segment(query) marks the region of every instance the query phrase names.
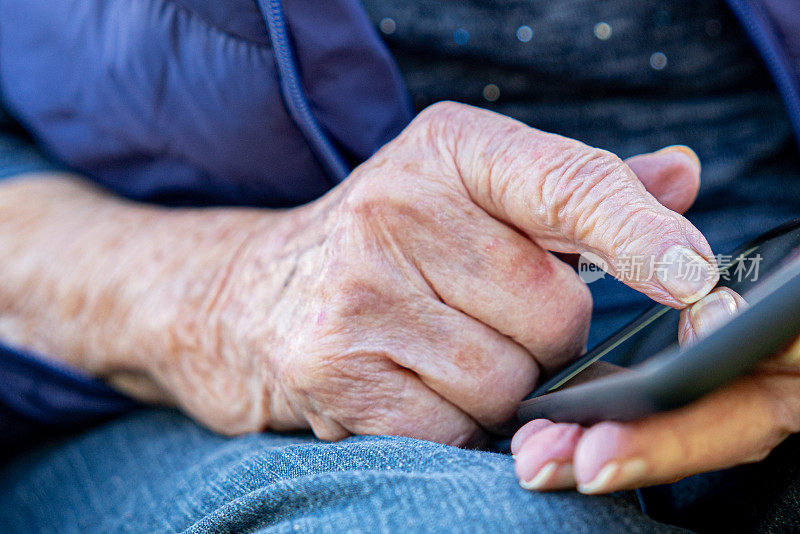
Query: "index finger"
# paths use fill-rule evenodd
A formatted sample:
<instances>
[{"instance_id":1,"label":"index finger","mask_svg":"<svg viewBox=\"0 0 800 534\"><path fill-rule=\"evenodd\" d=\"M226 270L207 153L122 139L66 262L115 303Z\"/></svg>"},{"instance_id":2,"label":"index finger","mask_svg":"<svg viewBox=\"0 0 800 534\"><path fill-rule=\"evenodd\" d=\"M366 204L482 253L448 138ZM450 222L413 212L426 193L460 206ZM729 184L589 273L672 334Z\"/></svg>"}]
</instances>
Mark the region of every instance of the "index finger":
<instances>
[{"instance_id":1,"label":"index finger","mask_svg":"<svg viewBox=\"0 0 800 534\"><path fill-rule=\"evenodd\" d=\"M644 187L630 168L613 154L558 135L545 133L498 114L458 104L446 103L429 108L421 120L428 122L436 137L444 137L443 150L449 151L457 172L472 200L493 216L521 230L543 247L558 252L595 254L610 273L630 286L667 305L682 307L701 298L713 288L719 277L712 251L703 235L685 218L663 206ZM641 268L635 274L627 266L635 260Z\"/></svg>"}]
</instances>

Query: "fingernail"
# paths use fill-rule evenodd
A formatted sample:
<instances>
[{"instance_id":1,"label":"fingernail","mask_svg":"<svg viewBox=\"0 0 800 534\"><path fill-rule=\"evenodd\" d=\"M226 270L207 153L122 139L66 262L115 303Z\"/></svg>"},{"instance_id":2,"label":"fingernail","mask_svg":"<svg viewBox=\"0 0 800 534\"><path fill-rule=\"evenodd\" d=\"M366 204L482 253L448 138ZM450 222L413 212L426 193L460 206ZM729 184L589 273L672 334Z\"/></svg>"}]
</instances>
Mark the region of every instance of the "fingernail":
<instances>
[{"instance_id":1,"label":"fingernail","mask_svg":"<svg viewBox=\"0 0 800 534\"><path fill-rule=\"evenodd\" d=\"M520 486L527 490L552 490L569 488L575 486L575 482L572 464L568 462L562 463L551 461L544 465L534 477L527 481L520 481Z\"/></svg>"},{"instance_id":2,"label":"fingernail","mask_svg":"<svg viewBox=\"0 0 800 534\"><path fill-rule=\"evenodd\" d=\"M590 494L604 493L616 488L625 488L631 486L643 478L648 468L645 461L641 459L632 459L623 463L613 462L606 464L590 482L578 485L578 489L581 493Z\"/></svg>"},{"instance_id":3,"label":"fingernail","mask_svg":"<svg viewBox=\"0 0 800 534\"><path fill-rule=\"evenodd\" d=\"M689 158L697 169L698 175L701 171L702 166L700 160L696 153L690 148L684 145L671 145L660 150L655 153L675 152L679 152Z\"/></svg>"},{"instance_id":4,"label":"fingernail","mask_svg":"<svg viewBox=\"0 0 800 534\"><path fill-rule=\"evenodd\" d=\"M707 294L715 286L717 279L717 273L715 268L705 259L693 250L683 246L676 245L668 249L662 257L655 270L656 276L663 286L677 299L688 304L696 301Z\"/></svg>"},{"instance_id":5,"label":"fingernail","mask_svg":"<svg viewBox=\"0 0 800 534\"><path fill-rule=\"evenodd\" d=\"M527 481L520 481L520 486L527 490L536 490L541 488L549 479L553 474L558 466L557 462L551 461L544 465L534 476L534 477Z\"/></svg>"},{"instance_id":6,"label":"fingernail","mask_svg":"<svg viewBox=\"0 0 800 534\"><path fill-rule=\"evenodd\" d=\"M578 485L578 489L581 493L592 494L602 492L611 480L616 474L619 469L619 464L615 462L607 463L590 482Z\"/></svg>"},{"instance_id":7,"label":"fingernail","mask_svg":"<svg viewBox=\"0 0 800 534\"><path fill-rule=\"evenodd\" d=\"M708 295L697 302L691 307L690 314L690 320L693 328L698 336L705 336L709 334L714 330L726 323L731 317L737 313L737 304L735 300L731 295L724 291L718 291Z\"/></svg>"}]
</instances>

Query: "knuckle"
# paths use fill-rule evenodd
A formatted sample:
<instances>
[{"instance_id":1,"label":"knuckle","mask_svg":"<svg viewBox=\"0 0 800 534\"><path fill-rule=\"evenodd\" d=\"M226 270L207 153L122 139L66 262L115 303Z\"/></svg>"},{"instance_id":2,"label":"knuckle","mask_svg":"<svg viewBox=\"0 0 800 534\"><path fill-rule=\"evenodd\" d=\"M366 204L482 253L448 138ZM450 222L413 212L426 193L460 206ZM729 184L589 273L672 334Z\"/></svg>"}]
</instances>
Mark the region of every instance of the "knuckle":
<instances>
[{"instance_id":1,"label":"knuckle","mask_svg":"<svg viewBox=\"0 0 800 534\"><path fill-rule=\"evenodd\" d=\"M372 162L370 173L379 175L381 179L361 179L351 181L345 198L342 207L345 215L354 215L369 219L386 213L393 204L392 190L382 179L391 173L392 165L387 161Z\"/></svg>"},{"instance_id":2,"label":"knuckle","mask_svg":"<svg viewBox=\"0 0 800 534\"><path fill-rule=\"evenodd\" d=\"M794 400L796 396L795 392L796 384L792 379L788 384L781 380L769 380L765 382L759 382L758 386L762 400L765 404L765 410L769 415L768 421L772 421L769 434L763 438L763 442L770 450L782 441L789 435L800 431L800 409Z\"/></svg>"},{"instance_id":3,"label":"knuckle","mask_svg":"<svg viewBox=\"0 0 800 534\"><path fill-rule=\"evenodd\" d=\"M396 223L410 220L419 220L424 213L426 204L423 199L423 205L415 205L416 195L409 196L405 191L390 190L376 183L364 184L351 194L346 205L347 212L355 221L373 228L380 224L389 224L393 229Z\"/></svg>"},{"instance_id":4,"label":"knuckle","mask_svg":"<svg viewBox=\"0 0 800 534\"><path fill-rule=\"evenodd\" d=\"M266 425L264 424L259 424L253 421L243 421L239 423L232 423L227 421L221 426L215 428L212 424L211 428L223 435L229 437L233 437L245 434L259 432L263 432Z\"/></svg>"},{"instance_id":5,"label":"knuckle","mask_svg":"<svg viewBox=\"0 0 800 534\"><path fill-rule=\"evenodd\" d=\"M456 253L463 244L462 234L466 225L472 224L471 217L480 216L472 205L448 188L429 183L413 188L413 192L396 191L388 194L366 192L354 197L346 208L346 212L338 225L341 231L341 238L335 240L348 247L357 247L349 258L344 259L355 272L368 273L376 280L388 280L388 272L398 273L410 262L442 262L441 251L451 248L450 253ZM353 259L357 257L363 259L356 265Z\"/></svg>"},{"instance_id":6,"label":"knuckle","mask_svg":"<svg viewBox=\"0 0 800 534\"><path fill-rule=\"evenodd\" d=\"M628 182L630 172L622 161L615 155L603 150L588 147L576 142L567 147L552 164L551 169L544 176L541 195L548 225L572 230L576 239L580 239L588 233L586 229L595 223L599 206L620 190L621 186Z\"/></svg>"},{"instance_id":7,"label":"knuckle","mask_svg":"<svg viewBox=\"0 0 800 534\"><path fill-rule=\"evenodd\" d=\"M459 398L457 404L471 413L484 423L491 424L503 423L513 416L517 404L534 389L540 370L533 359L528 357L513 360L518 363L513 367L498 365L496 360L485 357L487 346L477 347L477 346L450 354L455 366L458 370L458 382ZM495 355L497 347L493 347Z\"/></svg>"},{"instance_id":8,"label":"knuckle","mask_svg":"<svg viewBox=\"0 0 800 534\"><path fill-rule=\"evenodd\" d=\"M377 283L370 280L368 276L346 275L334 285L333 290L327 310L330 318L328 323L335 326L340 332L342 328L359 326L351 320L372 315L381 315L390 310L394 299Z\"/></svg>"},{"instance_id":9,"label":"knuckle","mask_svg":"<svg viewBox=\"0 0 800 534\"><path fill-rule=\"evenodd\" d=\"M775 448L790 435L800 430L800 411L793 401L796 384L793 380L787 383L771 375L766 375L755 382L756 400L761 406L758 411L768 416L761 420L768 425L756 440L752 441L750 451L742 460L743 463L757 463L768 457Z\"/></svg>"},{"instance_id":10,"label":"knuckle","mask_svg":"<svg viewBox=\"0 0 800 534\"><path fill-rule=\"evenodd\" d=\"M560 364L574 357L582 351L587 340L593 305L591 293L585 284L577 282L561 285L555 297L557 305L553 307L554 311L543 321L541 316L532 316L529 322L540 325L537 330L543 332L543 337L538 343L537 358L548 365Z\"/></svg>"},{"instance_id":11,"label":"knuckle","mask_svg":"<svg viewBox=\"0 0 800 534\"><path fill-rule=\"evenodd\" d=\"M415 422L412 415L402 409L412 388L410 382L416 379L409 373L399 370L387 358L383 358L378 368L370 372L371 377L370 384L361 383L357 387L345 392L339 392L345 397L346 409L339 416L348 428L356 429L359 433L401 435L409 435L414 432Z\"/></svg>"},{"instance_id":12,"label":"knuckle","mask_svg":"<svg viewBox=\"0 0 800 534\"><path fill-rule=\"evenodd\" d=\"M453 194L452 187L445 187L443 182L419 179L417 174L404 168L404 164L397 164L391 171L374 180L362 180L350 190L339 211L337 219L340 225L349 229L356 228L373 236L378 233L386 233L397 236L401 236L421 227L434 229L445 212L452 212L457 203L457 196ZM354 225L344 224L340 221L351 221Z\"/></svg>"},{"instance_id":13,"label":"knuckle","mask_svg":"<svg viewBox=\"0 0 800 534\"><path fill-rule=\"evenodd\" d=\"M357 175L348 178L344 185L346 192L336 212L335 220L348 220L352 218L361 221L371 222L395 219L431 210L452 187L444 187L446 181L439 179L443 174L439 170L437 156L422 154L412 147L397 151L386 157L380 155L374 156L364 167L357 170Z\"/></svg>"},{"instance_id":14,"label":"knuckle","mask_svg":"<svg viewBox=\"0 0 800 534\"><path fill-rule=\"evenodd\" d=\"M566 299L570 305L565 306L565 320L561 326L563 334L571 334L575 337L580 339L581 343L585 342L585 334L588 329L591 317L593 305L591 293L587 286L581 283L577 283L564 291Z\"/></svg>"},{"instance_id":15,"label":"knuckle","mask_svg":"<svg viewBox=\"0 0 800 534\"><path fill-rule=\"evenodd\" d=\"M461 105L451 102L439 102L426 108L417 115L405 131L403 136L410 138L414 141L413 145L416 147L435 144L448 134L452 133L452 129L457 122L457 118L461 110Z\"/></svg>"},{"instance_id":16,"label":"knuckle","mask_svg":"<svg viewBox=\"0 0 800 534\"><path fill-rule=\"evenodd\" d=\"M593 303L591 293L587 285L581 281L570 271L570 283L561 283L558 288L559 296L562 302L566 320L563 326L568 329L570 325L576 325L580 328L585 323L589 320L592 310Z\"/></svg>"},{"instance_id":17,"label":"knuckle","mask_svg":"<svg viewBox=\"0 0 800 534\"><path fill-rule=\"evenodd\" d=\"M223 401L217 400L208 406L200 407L189 405L183 406L190 414L194 415L212 430L226 436L235 436L247 433L263 431L269 423L268 419L255 412L251 403L240 403L234 402L233 408ZM229 391L229 403L232 396ZM195 408L199 408L196 412Z\"/></svg>"},{"instance_id":18,"label":"knuckle","mask_svg":"<svg viewBox=\"0 0 800 534\"><path fill-rule=\"evenodd\" d=\"M492 125L492 135L482 135L473 141L468 152L472 157L461 159L462 174L470 196L492 213L502 213L521 199L529 197L529 183L524 177L530 175L530 169L521 167L519 161L521 154L537 152L536 140L529 135L531 129L521 123L511 120Z\"/></svg>"},{"instance_id":19,"label":"knuckle","mask_svg":"<svg viewBox=\"0 0 800 534\"><path fill-rule=\"evenodd\" d=\"M456 146L465 136L466 130L470 124L470 117L474 115L475 109L468 105L447 101L442 101L429 106L419 113L399 138L398 146L411 147L411 151L406 153L408 158L420 160L429 159L441 168L443 163L447 164L442 168L451 172L457 167L455 163ZM421 151L428 158L420 158Z\"/></svg>"},{"instance_id":20,"label":"knuckle","mask_svg":"<svg viewBox=\"0 0 800 534\"><path fill-rule=\"evenodd\" d=\"M341 351L323 345L318 350L303 357L296 358L284 369L282 382L294 391L303 394L328 411L347 408L343 421L355 414L365 414L374 406L375 399L383 396L385 374L388 370L388 361L382 354L354 349Z\"/></svg>"},{"instance_id":21,"label":"knuckle","mask_svg":"<svg viewBox=\"0 0 800 534\"><path fill-rule=\"evenodd\" d=\"M322 441L334 442L342 439L347 436L341 429L329 423L316 421L312 421L309 425L316 438Z\"/></svg>"},{"instance_id":22,"label":"knuckle","mask_svg":"<svg viewBox=\"0 0 800 534\"><path fill-rule=\"evenodd\" d=\"M519 403L536 388L538 373L538 368L535 372L517 373L513 376L507 376L505 381L496 383L494 388L480 388L481 396L475 399L482 407L481 412L475 410L475 416L478 421L487 428L498 427L514 419Z\"/></svg>"},{"instance_id":23,"label":"knuckle","mask_svg":"<svg viewBox=\"0 0 800 534\"><path fill-rule=\"evenodd\" d=\"M760 462L768 457L772 451L775 445L759 445L756 449L743 460L743 463L756 463Z\"/></svg>"},{"instance_id":24,"label":"knuckle","mask_svg":"<svg viewBox=\"0 0 800 534\"><path fill-rule=\"evenodd\" d=\"M412 125L419 126L432 126L437 127L448 124L456 117L463 113L470 108L466 105L451 101L440 101L427 107L412 121Z\"/></svg>"}]
</instances>

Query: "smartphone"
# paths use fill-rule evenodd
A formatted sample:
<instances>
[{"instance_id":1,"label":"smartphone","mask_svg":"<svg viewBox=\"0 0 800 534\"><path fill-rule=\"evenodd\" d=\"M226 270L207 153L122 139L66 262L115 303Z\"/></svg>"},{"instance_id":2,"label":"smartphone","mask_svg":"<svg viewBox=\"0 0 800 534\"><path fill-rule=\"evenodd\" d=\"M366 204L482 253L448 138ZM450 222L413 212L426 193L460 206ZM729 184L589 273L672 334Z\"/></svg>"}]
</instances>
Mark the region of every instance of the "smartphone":
<instances>
[{"instance_id":1,"label":"smartphone","mask_svg":"<svg viewBox=\"0 0 800 534\"><path fill-rule=\"evenodd\" d=\"M748 306L709 336L681 349L678 344L678 323L680 311L663 305L653 306L568 367L545 381L519 404L517 415L521 423L540 418L587 425L606 420L625 421L637 419L653 413L676 409L701 397L744 374L760 361L784 347L800 334L800 218L771 230L728 255L720 257L720 287L728 287L743 297Z\"/></svg>"}]
</instances>

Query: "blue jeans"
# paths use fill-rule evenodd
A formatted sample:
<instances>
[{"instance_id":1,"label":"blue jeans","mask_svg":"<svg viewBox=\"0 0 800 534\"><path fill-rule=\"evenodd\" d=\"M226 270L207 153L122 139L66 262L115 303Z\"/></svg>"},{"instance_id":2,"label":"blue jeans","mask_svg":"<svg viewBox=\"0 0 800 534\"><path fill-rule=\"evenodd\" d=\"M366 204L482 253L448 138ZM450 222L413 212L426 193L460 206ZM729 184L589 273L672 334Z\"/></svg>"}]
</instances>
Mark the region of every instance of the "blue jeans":
<instances>
[{"instance_id":1,"label":"blue jeans","mask_svg":"<svg viewBox=\"0 0 800 534\"><path fill-rule=\"evenodd\" d=\"M684 532L644 514L634 492L590 497L571 492L537 494L521 490L514 476L511 458L506 454L462 450L424 441L393 437L353 437L339 443L323 443L306 434L255 434L229 439L210 433L174 411L143 410L89 431L51 441L14 458L0 468L0 532L393 532ZM778 532L788 525L798 525L797 444L789 442L764 463L702 477L645 493L644 500L667 520L677 520L716 532L720 527ZM753 472L744 476L746 491L727 478L742 479L742 469Z\"/></svg>"},{"instance_id":2,"label":"blue jeans","mask_svg":"<svg viewBox=\"0 0 800 534\"><path fill-rule=\"evenodd\" d=\"M210 433L176 412L145 410L74 437L57 440L16 458L0 469L0 532L294 532L575 532L681 532L648 518L640 509L634 494L588 497L571 492L536 494L521 490L514 476L512 459L506 454L462 450L424 441L393 437L353 437L339 443L323 443L306 434L286 435L266 433L229 439Z\"/></svg>"}]
</instances>

